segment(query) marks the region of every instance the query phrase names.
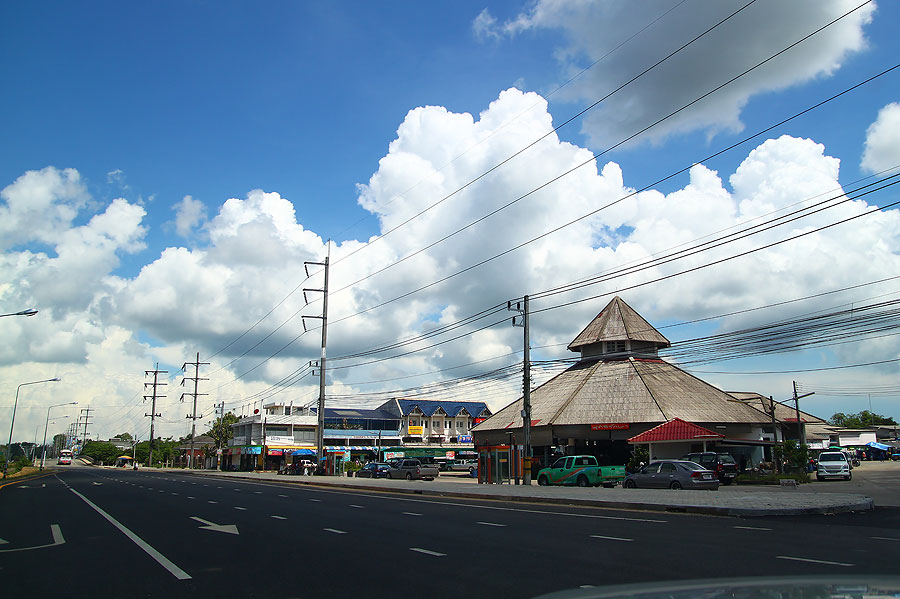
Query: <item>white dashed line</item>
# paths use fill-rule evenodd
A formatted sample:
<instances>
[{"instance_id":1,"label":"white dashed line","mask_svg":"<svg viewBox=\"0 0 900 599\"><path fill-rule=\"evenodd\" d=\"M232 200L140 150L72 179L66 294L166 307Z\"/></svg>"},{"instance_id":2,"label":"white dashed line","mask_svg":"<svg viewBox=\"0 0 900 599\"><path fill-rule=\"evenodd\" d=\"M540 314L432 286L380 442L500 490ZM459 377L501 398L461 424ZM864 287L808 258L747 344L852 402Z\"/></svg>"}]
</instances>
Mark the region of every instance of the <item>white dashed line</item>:
<instances>
[{"instance_id":1,"label":"white dashed line","mask_svg":"<svg viewBox=\"0 0 900 599\"><path fill-rule=\"evenodd\" d=\"M875 540L894 541L900 541L900 538L881 537L877 536L870 537Z\"/></svg>"},{"instance_id":2,"label":"white dashed line","mask_svg":"<svg viewBox=\"0 0 900 599\"><path fill-rule=\"evenodd\" d=\"M188 499L195 499L195 497L193 496L187 496Z\"/></svg>"},{"instance_id":3,"label":"white dashed line","mask_svg":"<svg viewBox=\"0 0 900 599\"><path fill-rule=\"evenodd\" d=\"M330 528L324 528L323 530L337 534L346 534L346 532L344 531L339 530Z\"/></svg>"},{"instance_id":4,"label":"white dashed line","mask_svg":"<svg viewBox=\"0 0 900 599\"><path fill-rule=\"evenodd\" d=\"M353 504L349 504L349 507L364 509L365 507L365 506Z\"/></svg>"},{"instance_id":5,"label":"white dashed line","mask_svg":"<svg viewBox=\"0 0 900 599\"><path fill-rule=\"evenodd\" d=\"M743 526L735 526L732 528L746 530L768 531L772 531L774 529L761 527Z\"/></svg>"},{"instance_id":6,"label":"white dashed line","mask_svg":"<svg viewBox=\"0 0 900 599\"><path fill-rule=\"evenodd\" d=\"M272 515L271 517L275 519L284 520L288 519L287 518L282 516L276 515Z\"/></svg>"},{"instance_id":7,"label":"white dashed line","mask_svg":"<svg viewBox=\"0 0 900 599\"><path fill-rule=\"evenodd\" d=\"M208 500L208 503L213 504L217 504L217 501L212 500Z\"/></svg>"},{"instance_id":8,"label":"white dashed line","mask_svg":"<svg viewBox=\"0 0 900 599\"><path fill-rule=\"evenodd\" d=\"M234 509L245 511L247 510L247 508L239 506L234 506Z\"/></svg>"},{"instance_id":9,"label":"white dashed line","mask_svg":"<svg viewBox=\"0 0 900 599\"><path fill-rule=\"evenodd\" d=\"M415 516L419 516L423 515L421 513L409 512L403 512L401 513L405 515Z\"/></svg>"},{"instance_id":10,"label":"white dashed line","mask_svg":"<svg viewBox=\"0 0 900 599\"><path fill-rule=\"evenodd\" d=\"M413 551L433 556L441 557L446 555L446 554L433 551L425 549L415 547L411 547L410 550Z\"/></svg>"},{"instance_id":11,"label":"white dashed line","mask_svg":"<svg viewBox=\"0 0 900 599\"><path fill-rule=\"evenodd\" d=\"M309 501L314 502L321 502L321 500L319 499L313 499L312 498L308 499Z\"/></svg>"},{"instance_id":12,"label":"white dashed line","mask_svg":"<svg viewBox=\"0 0 900 599\"><path fill-rule=\"evenodd\" d=\"M507 526L505 524L493 523L489 522L477 521L476 524L488 526L499 527L503 527Z\"/></svg>"},{"instance_id":13,"label":"white dashed line","mask_svg":"<svg viewBox=\"0 0 900 599\"><path fill-rule=\"evenodd\" d=\"M608 536L596 535L589 535L593 538L595 538L607 540L611 540L629 542L634 540L630 538L624 538Z\"/></svg>"},{"instance_id":14,"label":"white dashed line","mask_svg":"<svg viewBox=\"0 0 900 599\"><path fill-rule=\"evenodd\" d=\"M816 563L820 564L847 567L853 567L854 564L830 561L812 559L787 556L776 556L777 559L806 562L811 563Z\"/></svg>"},{"instance_id":15,"label":"white dashed line","mask_svg":"<svg viewBox=\"0 0 900 599\"><path fill-rule=\"evenodd\" d=\"M286 495L280 494L277 496L284 498L288 498L288 496Z\"/></svg>"}]
</instances>

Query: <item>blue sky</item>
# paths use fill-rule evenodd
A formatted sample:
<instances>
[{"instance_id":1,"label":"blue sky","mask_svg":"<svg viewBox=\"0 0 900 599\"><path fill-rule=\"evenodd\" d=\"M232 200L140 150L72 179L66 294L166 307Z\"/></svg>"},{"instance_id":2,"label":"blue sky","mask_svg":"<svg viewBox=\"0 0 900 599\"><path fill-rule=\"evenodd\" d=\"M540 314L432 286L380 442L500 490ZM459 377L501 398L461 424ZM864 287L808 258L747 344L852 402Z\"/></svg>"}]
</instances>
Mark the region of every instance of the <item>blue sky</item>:
<instances>
[{"instance_id":1,"label":"blue sky","mask_svg":"<svg viewBox=\"0 0 900 599\"><path fill-rule=\"evenodd\" d=\"M86 380L104 370L103 351L125 353L119 373L87 392L127 405L140 385L142 369L156 361L179 366L194 350L208 356L249 327L302 280L302 260L322 258L324 239L336 239L336 259L467 181L569 117L742 4L656 1L639 10L622 2L570 4L546 2L342 3L6 3L0 9L0 73L6 92L0 96L0 187L11 197L46 199L62 216L45 232L28 236L19 225L3 241L6 287L0 287L1 305L35 304L46 324L14 323L15 350L0 359L0 378L10 383L38 369ZM829 156L841 161L837 181L845 186L874 171L861 165L871 127L885 107L900 100L900 75L896 72L704 165L721 178L721 190L702 172L681 175L653 188L684 210L665 211L655 195L594 222L562 244L498 263L496 268L397 303L391 311L334 331L335 355L405 337L525 292L548 288L715 231L719 224L758 216L828 188ZM334 303L337 316L400 294L542 232L542 225L580 214L620 188L640 188L896 63L900 54L895 28L900 12L895 2L871 3L802 47L694 109L599 159L594 178L550 188L486 227L455 238L416 260L355 287ZM481 187L475 186L434 213L346 261L337 283L353 282L557 174L585 151L596 152L775 51L861 2L838 1L784 6L773 0L759 0L694 49L560 130L552 147L522 156ZM896 209L874 228L824 238L807 260L793 246L760 261L737 263L744 280L723 296L716 287L731 280L715 274L624 296L654 323L672 323L790 299L888 276L897 263ZM459 347L361 370L347 381L429 371L475 361L517 346L512 331L501 331ZM894 337L863 347L812 351L783 358L729 363L727 369L844 364L900 355ZM310 334L278 360L271 360L247 379L211 394L238 405L316 355ZM295 321L245 357L243 341L221 355L237 363L213 365L230 377L257 364L302 330ZM598 300L536 325L540 344L568 341L606 301ZM78 280L65 289L42 288L34 264L53 265L55 259L79 261ZM742 192L728 179L763 141L782 137L779 148L760 152L757 170L746 167ZM678 334L684 338L791 315L771 310L757 320L721 321ZM704 197L725 198L734 214L703 226ZM740 382L766 394L786 391L790 375ZM302 306L291 301L259 328L261 337ZM48 191L63 168L78 171L66 192ZM638 35L560 90L560 85L646 25ZM836 398L821 405L824 416L848 404ZM876 371L878 385L896 375L896 365ZM886 399L875 410L900 417L900 409ZM891 188L870 201L883 206L897 196ZM109 425L138 426L142 419L125 415ZM892 160L889 144L877 147L879 164ZM867 290L841 300L858 301L878 294ZM73 239L101 237L81 247ZM735 379L709 379L726 388ZM845 411L863 409L859 397ZM256 189L276 196L249 196ZM474 125L455 118L471 114ZM864 385L866 376L845 383Z\"/></svg>"}]
</instances>

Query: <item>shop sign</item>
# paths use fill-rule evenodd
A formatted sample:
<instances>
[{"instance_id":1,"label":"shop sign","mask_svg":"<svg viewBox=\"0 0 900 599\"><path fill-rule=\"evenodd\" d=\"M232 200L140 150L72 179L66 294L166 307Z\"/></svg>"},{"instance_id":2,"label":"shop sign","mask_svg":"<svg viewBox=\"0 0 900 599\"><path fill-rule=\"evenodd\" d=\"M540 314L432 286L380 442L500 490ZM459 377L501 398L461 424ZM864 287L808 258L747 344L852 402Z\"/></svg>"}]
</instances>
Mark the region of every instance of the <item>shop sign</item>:
<instances>
[{"instance_id":1,"label":"shop sign","mask_svg":"<svg viewBox=\"0 0 900 599\"><path fill-rule=\"evenodd\" d=\"M294 442L294 438L291 436L279 436L267 435L266 440L267 444L280 445L292 445Z\"/></svg>"},{"instance_id":2,"label":"shop sign","mask_svg":"<svg viewBox=\"0 0 900 599\"><path fill-rule=\"evenodd\" d=\"M454 459L456 454L455 451L447 451L445 455L446 458L450 459Z\"/></svg>"},{"instance_id":3,"label":"shop sign","mask_svg":"<svg viewBox=\"0 0 900 599\"><path fill-rule=\"evenodd\" d=\"M385 460L389 460L395 458L403 458L404 456L404 452L384 452L384 458Z\"/></svg>"},{"instance_id":4,"label":"shop sign","mask_svg":"<svg viewBox=\"0 0 900 599\"><path fill-rule=\"evenodd\" d=\"M408 434L412 436L419 436L423 435L424 431L424 426L414 426L410 425L408 428Z\"/></svg>"},{"instance_id":5,"label":"shop sign","mask_svg":"<svg viewBox=\"0 0 900 599\"><path fill-rule=\"evenodd\" d=\"M283 455L283 450L281 449L269 449L268 451L268 455Z\"/></svg>"},{"instance_id":6,"label":"shop sign","mask_svg":"<svg viewBox=\"0 0 900 599\"><path fill-rule=\"evenodd\" d=\"M479 424L485 421L487 419L485 418L474 418L473 420L474 424Z\"/></svg>"},{"instance_id":7,"label":"shop sign","mask_svg":"<svg viewBox=\"0 0 900 599\"><path fill-rule=\"evenodd\" d=\"M606 430L626 430L630 429L630 423L601 423L597 424L590 424L591 430L597 431Z\"/></svg>"},{"instance_id":8,"label":"shop sign","mask_svg":"<svg viewBox=\"0 0 900 599\"><path fill-rule=\"evenodd\" d=\"M471 435L462 435L458 436L458 442L461 443L472 443L473 441L473 436Z\"/></svg>"},{"instance_id":9,"label":"shop sign","mask_svg":"<svg viewBox=\"0 0 900 599\"><path fill-rule=\"evenodd\" d=\"M217 449L216 451L216 455L220 455L219 456L223 455L223 450L221 449Z\"/></svg>"}]
</instances>

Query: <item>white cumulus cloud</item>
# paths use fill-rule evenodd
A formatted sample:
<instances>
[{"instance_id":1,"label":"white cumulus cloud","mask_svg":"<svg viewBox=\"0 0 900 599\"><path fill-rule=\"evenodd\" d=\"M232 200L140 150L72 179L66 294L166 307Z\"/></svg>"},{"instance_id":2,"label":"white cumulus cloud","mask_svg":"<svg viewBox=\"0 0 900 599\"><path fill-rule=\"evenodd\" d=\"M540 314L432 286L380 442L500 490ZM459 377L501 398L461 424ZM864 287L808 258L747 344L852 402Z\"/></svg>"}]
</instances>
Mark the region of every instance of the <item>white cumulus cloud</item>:
<instances>
[{"instance_id":1,"label":"white cumulus cloud","mask_svg":"<svg viewBox=\"0 0 900 599\"><path fill-rule=\"evenodd\" d=\"M887 170L894 172L900 164L900 103L894 102L885 106L879 111L876 121L871 124L867 130L864 153L862 159L862 169L874 173Z\"/></svg>"}]
</instances>

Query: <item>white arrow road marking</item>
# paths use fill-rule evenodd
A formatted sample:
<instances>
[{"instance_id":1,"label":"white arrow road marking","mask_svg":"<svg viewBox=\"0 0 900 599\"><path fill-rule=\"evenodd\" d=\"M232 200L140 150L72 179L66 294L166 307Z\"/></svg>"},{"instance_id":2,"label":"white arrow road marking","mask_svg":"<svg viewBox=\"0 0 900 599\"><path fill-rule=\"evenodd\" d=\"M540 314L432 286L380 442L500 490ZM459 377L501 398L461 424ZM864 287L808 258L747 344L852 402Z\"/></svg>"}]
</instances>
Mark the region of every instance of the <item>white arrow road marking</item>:
<instances>
[{"instance_id":1,"label":"white arrow road marking","mask_svg":"<svg viewBox=\"0 0 900 599\"><path fill-rule=\"evenodd\" d=\"M42 545L31 547L4 549L0 550L0 552L17 552L50 547L63 544L65 543L60 527L56 524L50 525L53 542L49 544ZM8 544L8 541L0 539L0 544Z\"/></svg>"},{"instance_id":2,"label":"white arrow road marking","mask_svg":"<svg viewBox=\"0 0 900 599\"><path fill-rule=\"evenodd\" d=\"M199 528L203 529L237 535L239 534L237 527L232 524L224 525L215 524L211 522L195 516L191 516L190 518L205 525Z\"/></svg>"}]
</instances>

